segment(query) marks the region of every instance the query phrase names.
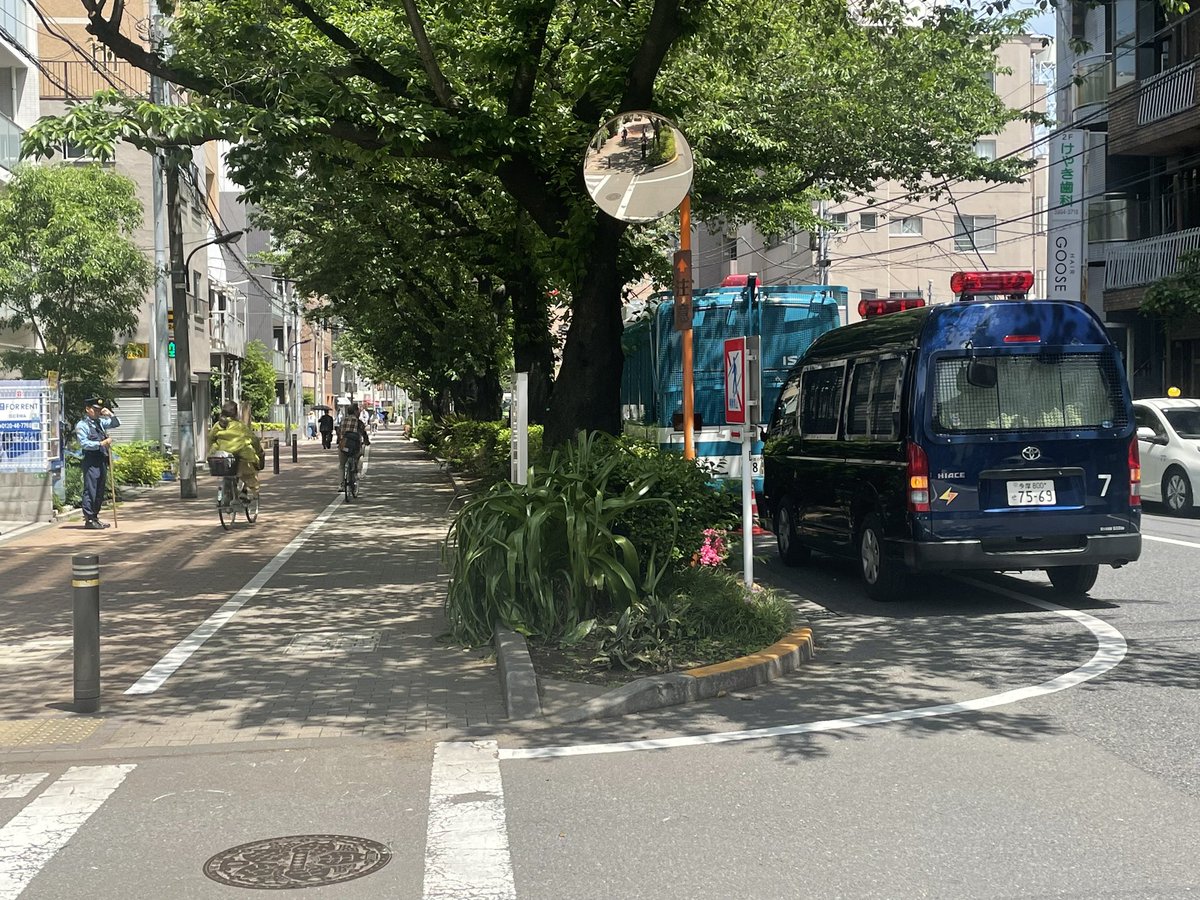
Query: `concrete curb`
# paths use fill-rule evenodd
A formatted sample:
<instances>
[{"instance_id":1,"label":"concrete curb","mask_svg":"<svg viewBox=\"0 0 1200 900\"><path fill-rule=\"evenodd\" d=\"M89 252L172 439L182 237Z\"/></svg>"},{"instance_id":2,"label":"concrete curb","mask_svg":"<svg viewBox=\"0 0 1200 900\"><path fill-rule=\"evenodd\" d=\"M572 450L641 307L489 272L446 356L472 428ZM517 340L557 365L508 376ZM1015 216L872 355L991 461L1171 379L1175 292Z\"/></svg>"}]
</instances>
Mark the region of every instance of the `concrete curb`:
<instances>
[{"instance_id":1,"label":"concrete curb","mask_svg":"<svg viewBox=\"0 0 1200 900\"><path fill-rule=\"evenodd\" d=\"M494 643L496 650L501 684L509 720L540 718L542 713L536 675L525 638L519 634L497 626L494 633Z\"/></svg>"},{"instance_id":2,"label":"concrete curb","mask_svg":"<svg viewBox=\"0 0 1200 900\"><path fill-rule=\"evenodd\" d=\"M757 653L714 665L681 672L641 678L592 699L571 710L545 717L546 722L564 724L622 715L712 698L724 693L769 682L796 669L803 661L813 658L814 646L811 628L801 627L784 636L781 640ZM541 717L536 677L524 638L499 628L495 632L502 687L511 718ZM515 715L514 709L524 710L524 715ZM530 679L533 700L529 701Z\"/></svg>"}]
</instances>

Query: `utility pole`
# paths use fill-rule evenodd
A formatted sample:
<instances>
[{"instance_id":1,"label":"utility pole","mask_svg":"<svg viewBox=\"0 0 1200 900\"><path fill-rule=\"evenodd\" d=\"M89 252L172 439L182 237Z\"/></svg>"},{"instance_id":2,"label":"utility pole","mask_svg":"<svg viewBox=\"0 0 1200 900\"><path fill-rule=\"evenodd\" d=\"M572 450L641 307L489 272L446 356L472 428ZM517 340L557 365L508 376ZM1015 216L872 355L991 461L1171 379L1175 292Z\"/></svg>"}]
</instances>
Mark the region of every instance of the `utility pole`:
<instances>
[{"instance_id":1,"label":"utility pole","mask_svg":"<svg viewBox=\"0 0 1200 900\"><path fill-rule=\"evenodd\" d=\"M283 339L283 372L285 425L284 436L285 443L290 443L292 415L291 400L291 371L289 339L290 311L287 304L286 282L278 281L282 301Z\"/></svg>"},{"instance_id":2,"label":"utility pole","mask_svg":"<svg viewBox=\"0 0 1200 900\"><path fill-rule=\"evenodd\" d=\"M828 270L830 266L829 253L829 230L826 225L827 205L825 200L819 200L818 214L820 221L818 236L818 261L819 283L824 286L829 284Z\"/></svg>"},{"instance_id":3,"label":"utility pole","mask_svg":"<svg viewBox=\"0 0 1200 900\"><path fill-rule=\"evenodd\" d=\"M179 435L179 473L180 495L182 499L193 499L197 497L193 399L191 382L192 370L190 351L190 320L187 301L189 274L185 268L180 200L180 169L178 159L171 158L166 167L169 244L173 310L176 328L176 389Z\"/></svg>"},{"instance_id":4,"label":"utility pole","mask_svg":"<svg viewBox=\"0 0 1200 900\"><path fill-rule=\"evenodd\" d=\"M151 329L153 353L154 375L150 380L157 405L160 446L164 453L173 442L170 420L171 378L168 345L172 333L168 326L168 302L166 221L163 214L164 200L164 150L155 149L152 158L152 193L155 265L155 296ZM157 52L162 43L161 37L160 14L157 3L151 0L150 44L153 51ZM165 105L169 99L163 81L159 76L150 75L150 102L156 105Z\"/></svg>"}]
</instances>

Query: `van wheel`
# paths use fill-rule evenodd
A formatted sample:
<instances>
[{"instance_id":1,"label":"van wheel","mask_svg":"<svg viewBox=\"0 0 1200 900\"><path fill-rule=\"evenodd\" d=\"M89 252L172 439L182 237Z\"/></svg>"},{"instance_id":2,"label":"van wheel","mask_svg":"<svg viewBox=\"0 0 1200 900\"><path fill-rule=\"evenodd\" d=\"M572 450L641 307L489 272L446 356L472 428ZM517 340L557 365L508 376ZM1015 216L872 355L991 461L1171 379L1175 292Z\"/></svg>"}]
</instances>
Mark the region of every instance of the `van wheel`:
<instances>
[{"instance_id":1,"label":"van wheel","mask_svg":"<svg viewBox=\"0 0 1200 900\"><path fill-rule=\"evenodd\" d=\"M861 575L868 595L871 599L882 602L888 602L900 599L908 577L899 563L885 557L882 524L879 515L872 513L864 520L860 530L858 543Z\"/></svg>"},{"instance_id":2,"label":"van wheel","mask_svg":"<svg viewBox=\"0 0 1200 900\"><path fill-rule=\"evenodd\" d=\"M1173 468L1165 474L1162 485L1162 498L1170 513L1177 515L1185 515L1192 510L1193 502L1193 495L1188 477L1181 469Z\"/></svg>"},{"instance_id":3,"label":"van wheel","mask_svg":"<svg viewBox=\"0 0 1200 900\"><path fill-rule=\"evenodd\" d=\"M1099 565L1080 565L1049 568L1046 572L1055 590L1064 596L1077 597L1085 595L1094 585L1097 579L1099 569Z\"/></svg>"},{"instance_id":4,"label":"van wheel","mask_svg":"<svg viewBox=\"0 0 1200 900\"><path fill-rule=\"evenodd\" d=\"M786 499L779 505L774 519L779 555L784 564L788 566L799 566L808 561L812 552L800 542L795 526L794 513L789 503Z\"/></svg>"}]
</instances>

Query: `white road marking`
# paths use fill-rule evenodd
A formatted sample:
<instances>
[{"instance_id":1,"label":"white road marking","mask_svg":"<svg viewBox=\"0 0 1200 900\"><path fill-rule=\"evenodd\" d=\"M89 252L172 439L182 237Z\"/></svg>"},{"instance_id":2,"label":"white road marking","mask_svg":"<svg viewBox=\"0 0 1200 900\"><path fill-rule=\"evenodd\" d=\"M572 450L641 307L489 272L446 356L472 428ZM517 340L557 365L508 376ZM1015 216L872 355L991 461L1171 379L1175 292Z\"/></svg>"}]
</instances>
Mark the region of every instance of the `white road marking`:
<instances>
[{"instance_id":1,"label":"white road marking","mask_svg":"<svg viewBox=\"0 0 1200 900\"><path fill-rule=\"evenodd\" d=\"M1091 631L1097 640L1097 651L1087 663L1069 672L1042 683L961 702L905 709L881 713L740 731L647 740L556 747L501 749L498 756L502 760L534 759L661 749L712 744L832 731L980 711L1042 696L1071 688L1110 670L1120 663L1128 649L1123 635L1109 624L1088 614L1036 599L998 586L962 579L972 584L1071 619Z\"/></svg>"},{"instance_id":2,"label":"white road marking","mask_svg":"<svg viewBox=\"0 0 1200 900\"><path fill-rule=\"evenodd\" d=\"M50 773L25 773L10 775L0 775L0 799L12 799L24 797L46 778Z\"/></svg>"},{"instance_id":3,"label":"white road marking","mask_svg":"<svg viewBox=\"0 0 1200 900\"><path fill-rule=\"evenodd\" d=\"M585 182L593 195L599 194L603 189L606 183L613 177L613 173L601 175L590 175L585 178Z\"/></svg>"},{"instance_id":4,"label":"white road marking","mask_svg":"<svg viewBox=\"0 0 1200 900\"><path fill-rule=\"evenodd\" d=\"M1200 549L1200 543L1186 541L1175 539L1152 536L1144 533L1142 535L1144 540L1154 541L1164 543Z\"/></svg>"},{"instance_id":5,"label":"white road marking","mask_svg":"<svg viewBox=\"0 0 1200 900\"><path fill-rule=\"evenodd\" d=\"M635 186L638 184L638 179L634 176L630 181L616 213L615 218L620 219L625 217L626 209L632 198Z\"/></svg>"},{"instance_id":6,"label":"white road marking","mask_svg":"<svg viewBox=\"0 0 1200 900\"><path fill-rule=\"evenodd\" d=\"M173 648L124 693L128 695L140 695L153 693L186 662L188 658L240 610L312 536L331 515L342 500L340 493L309 525L284 548L237 593L191 633Z\"/></svg>"},{"instance_id":7,"label":"white road marking","mask_svg":"<svg viewBox=\"0 0 1200 900\"><path fill-rule=\"evenodd\" d=\"M125 764L109 766L72 767L0 829L0 900L16 900L42 868L71 838L75 833L118 787L135 765Z\"/></svg>"},{"instance_id":8,"label":"white road marking","mask_svg":"<svg viewBox=\"0 0 1200 900\"><path fill-rule=\"evenodd\" d=\"M498 744L494 741L442 742L435 747L431 778L423 895L426 900L515 900L516 894L506 828L504 803L498 756Z\"/></svg>"}]
</instances>

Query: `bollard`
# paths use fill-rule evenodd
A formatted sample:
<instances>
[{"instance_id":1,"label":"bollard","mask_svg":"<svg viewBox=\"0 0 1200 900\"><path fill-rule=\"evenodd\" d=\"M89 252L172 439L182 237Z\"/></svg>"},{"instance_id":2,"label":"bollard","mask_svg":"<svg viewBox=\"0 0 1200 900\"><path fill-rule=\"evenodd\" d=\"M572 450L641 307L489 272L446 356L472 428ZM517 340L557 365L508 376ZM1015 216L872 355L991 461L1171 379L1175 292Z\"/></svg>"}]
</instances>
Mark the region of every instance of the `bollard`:
<instances>
[{"instance_id":1,"label":"bollard","mask_svg":"<svg viewBox=\"0 0 1200 900\"><path fill-rule=\"evenodd\" d=\"M293 434L291 437L291 452L292 462L295 463L298 461L298 450L297 435Z\"/></svg>"},{"instance_id":2,"label":"bollard","mask_svg":"<svg viewBox=\"0 0 1200 900\"><path fill-rule=\"evenodd\" d=\"M100 632L99 612L100 594L99 562L97 555L77 555L72 557L74 683L74 708L76 712L95 712L99 710L100 680L99 638Z\"/></svg>"},{"instance_id":3,"label":"bollard","mask_svg":"<svg viewBox=\"0 0 1200 900\"><path fill-rule=\"evenodd\" d=\"M273 470L274 474L279 474L280 470L280 462L279 439L275 438L272 445L273 449Z\"/></svg>"}]
</instances>

